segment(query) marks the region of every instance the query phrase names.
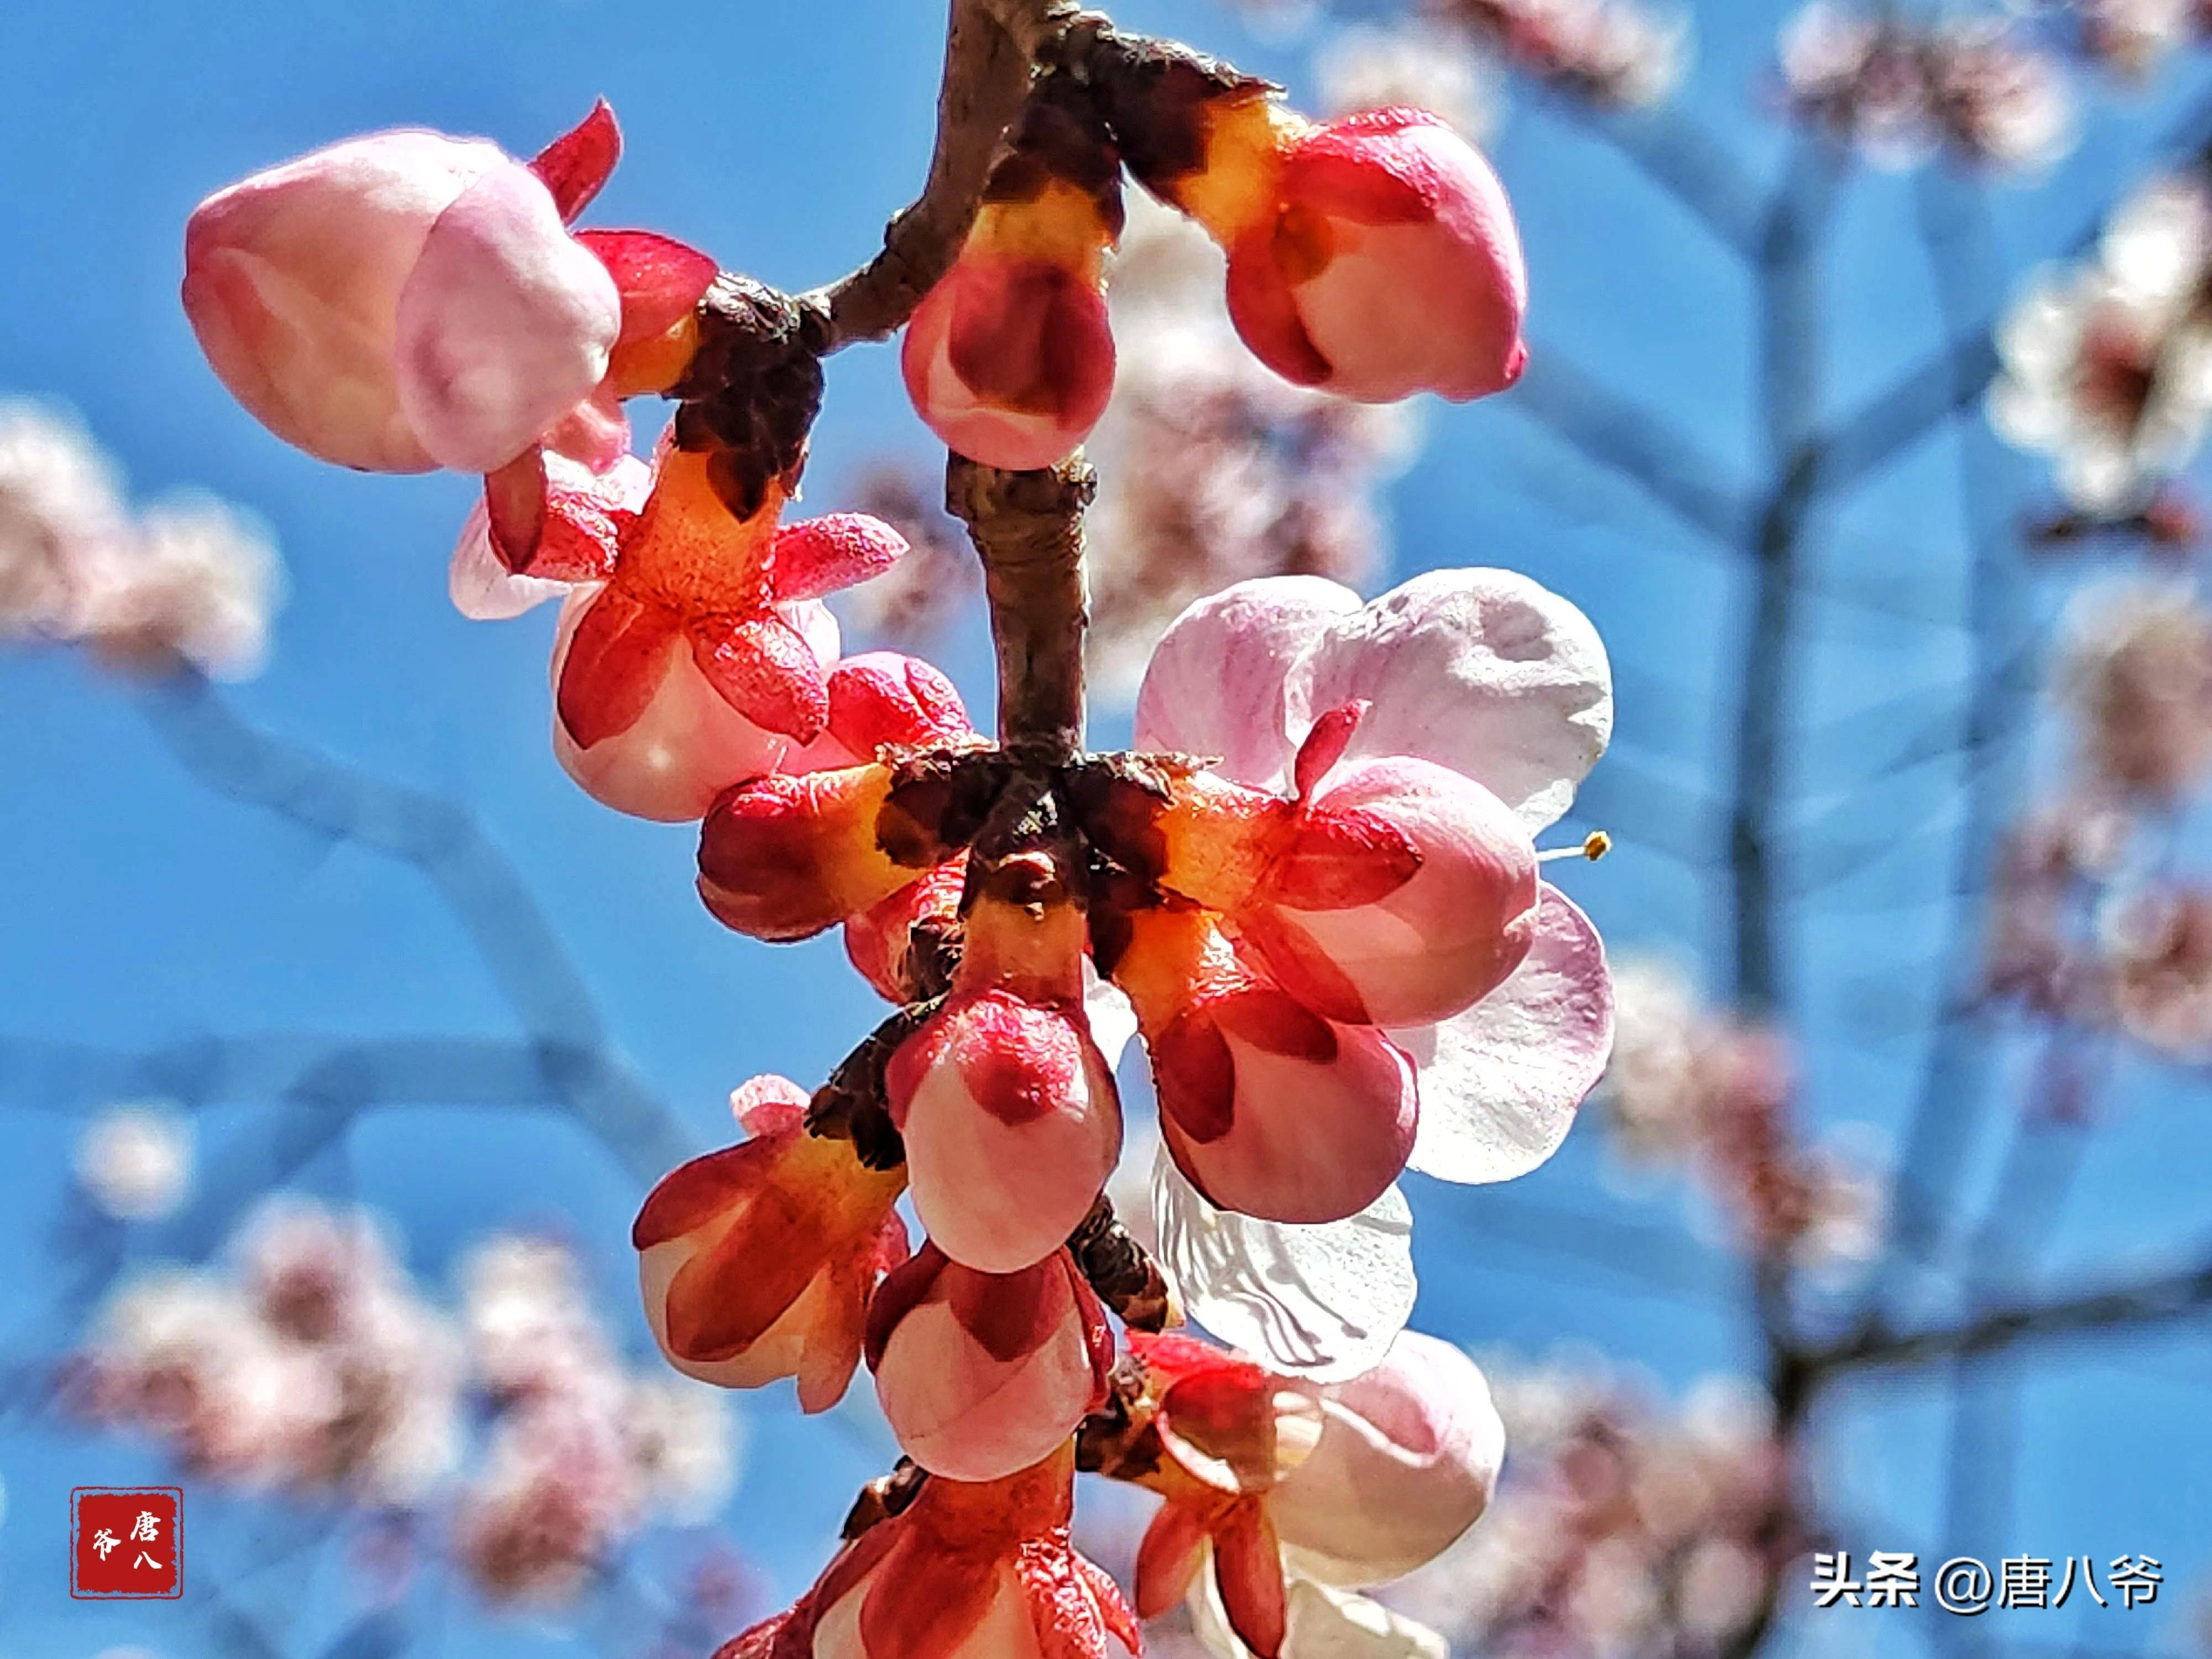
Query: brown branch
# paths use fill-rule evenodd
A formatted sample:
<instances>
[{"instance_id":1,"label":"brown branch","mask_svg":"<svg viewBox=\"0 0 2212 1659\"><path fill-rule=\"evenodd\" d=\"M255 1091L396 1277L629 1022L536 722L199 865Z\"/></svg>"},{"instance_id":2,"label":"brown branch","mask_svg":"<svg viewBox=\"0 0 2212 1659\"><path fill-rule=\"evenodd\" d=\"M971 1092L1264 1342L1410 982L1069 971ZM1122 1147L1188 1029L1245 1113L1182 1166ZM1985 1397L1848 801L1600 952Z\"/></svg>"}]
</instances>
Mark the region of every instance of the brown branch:
<instances>
[{"instance_id":1,"label":"brown branch","mask_svg":"<svg viewBox=\"0 0 2212 1659\"><path fill-rule=\"evenodd\" d=\"M985 467L954 454L947 462L946 509L966 525L983 566L998 665L999 732L1002 745L1056 765L1072 759L1081 749L1084 723L1084 640L1089 619L1082 567L1084 514L1096 490L1096 476L1079 452L1051 470L1012 472Z\"/></svg>"},{"instance_id":2,"label":"brown branch","mask_svg":"<svg viewBox=\"0 0 2212 1659\"><path fill-rule=\"evenodd\" d=\"M951 0L933 153L921 194L889 222L882 250L866 264L835 283L802 297L801 303L827 317L827 350L890 336L905 323L921 301L950 268L973 222L993 161L1030 89L1037 54L1063 27L1074 9L1056 0Z\"/></svg>"}]
</instances>

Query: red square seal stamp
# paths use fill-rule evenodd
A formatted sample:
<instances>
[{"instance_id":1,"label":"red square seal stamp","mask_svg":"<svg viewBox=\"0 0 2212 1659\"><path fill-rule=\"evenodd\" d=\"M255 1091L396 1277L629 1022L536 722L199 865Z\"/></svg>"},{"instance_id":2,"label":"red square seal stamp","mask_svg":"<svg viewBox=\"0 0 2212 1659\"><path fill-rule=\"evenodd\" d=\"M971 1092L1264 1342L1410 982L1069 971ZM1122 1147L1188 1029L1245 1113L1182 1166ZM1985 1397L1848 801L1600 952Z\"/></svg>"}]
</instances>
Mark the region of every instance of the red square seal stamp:
<instances>
[{"instance_id":1,"label":"red square seal stamp","mask_svg":"<svg viewBox=\"0 0 2212 1659\"><path fill-rule=\"evenodd\" d=\"M174 1599L181 1596L181 1488L158 1487L131 1489L79 1488L71 1492L70 1594L79 1599Z\"/></svg>"}]
</instances>

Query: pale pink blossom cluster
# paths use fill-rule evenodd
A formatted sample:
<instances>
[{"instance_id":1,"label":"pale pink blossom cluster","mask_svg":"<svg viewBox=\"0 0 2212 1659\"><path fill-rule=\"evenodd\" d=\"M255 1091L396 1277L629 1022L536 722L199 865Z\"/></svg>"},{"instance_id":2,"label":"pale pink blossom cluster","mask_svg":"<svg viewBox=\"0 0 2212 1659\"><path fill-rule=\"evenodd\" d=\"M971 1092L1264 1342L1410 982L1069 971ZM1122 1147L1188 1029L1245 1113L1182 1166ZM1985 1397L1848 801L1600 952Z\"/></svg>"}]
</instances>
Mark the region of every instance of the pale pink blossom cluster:
<instances>
[{"instance_id":1,"label":"pale pink blossom cluster","mask_svg":"<svg viewBox=\"0 0 2212 1659\"><path fill-rule=\"evenodd\" d=\"M1400 106L1419 108L1435 114L1471 138L1486 136L1498 123L1498 71L1492 63L1474 48L1463 32L1431 19L1418 19L1388 26L1358 24L1330 33L1315 51L1314 65L1323 107L1332 117Z\"/></svg>"},{"instance_id":2,"label":"pale pink blossom cluster","mask_svg":"<svg viewBox=\"0 0 2212 1659\"><path fill-rule=\"evenodd\" d=\"M32 403L0 400L0 639L83 644L104 661L136 672L160 674L182 663L229 678L256 672L265 654L270 617L282 597L282 572L264 530L235 509L209 496L179 496L134 514L125 507L112 465L76 422Z\"/></svg>"},{"instance_id":3,"label":"pale pink blossom cluster","mask_svg":"<svg viewBox=\"0 0 2212 1659\"><path fill-rule=\"evenodd\" d=\"M100 1111L88 1121L76 1142L75 1163L79 1186L101 1212L122 1222L149 1222L165 1218L179 1208L189 1189L192 1173L194 1139L191 1121L166 1102L150 1101L116 1104Z\"/></svg>"},{"instance_id":4,"label":"pale pink blossom cluster","mask_svg":"<svg viewBox=\"0 0 2212 1659\"><path fill-rule=\"evenodd\" d=\"M70 1400L94 1421L153 1434L197 1479L238 1487L337 1498L367 1509L451 1509L453 1555L482 1594L495 1601L546 1603L573 1598L615 1547L652 1519L697 1520L720 1505L732 1479L732 1449L726 1407L715 1394L655 1370L635 1374L623 1365L589 1304L575 1262L560 1246L519 1236L490 1239L465 1263L459 1316L440 1310L404 1270L386 1231L369 1215L284 1195L270 1200L241 1228L220 1267L160 1269L124 1287L103 1311L70 1370ZM491 1414L486 1444L472 1453L468 1416L480 1406Z\"/></svg>"},{"instance_id":5,"label":"pale pink blossom cluster","mask_svg":"<svg viewBox=\"0 0 2212 1659\"><path fill-rule=\"evenodd\" d=\"M1359 403L1289 383L1261 365L1239 343L1221 298L1223 256L1188 219L1133 197L1109 295L1115 331L1124 346L1114 395L1088 446L1100 471L1101 490L1090 528L1094 665L1107 685L1132 690L1154 643L1187 605L1244 578L1309 574L1356 586L1370 580L1389 557L1378 492L1413 457L1419 441L1418 417L1401 405Z\"/></svg>"},{"instance_id":6,"label":"pale pink blossom cluster","mask_svg":"<svg viewBox=\"0 0 2212 1659\"><path fill-rule=\"evenodd\" d=\"M2212 615L2192 584L2177 579L2120 578L2087 586L2074 598L2061 622L2056 684L2057 699L2073 738L2075 768L2090 787L2120 799L2150 805L2170 805L2192 793L2212 773Z\"/></svg>"},{"instance_id":7,"label":"pale pink blossom cluster","mask_svg":"<svg viewBox=\"0 0 2212 1659\"><path fill-rule=\"evenodd\" d=\"M1753 1248L1764 1255L1782 1251L1810 1266L1863 1259L1879 1243L1880 1185L1863 1160L1841 1145L1807 1147L1791 1119L1795 1083L1788 1045L1771 1030L1708 1010L1680 969L1661 960L1632 958L1614 964L1616 1025L1613 1060L1598 1095L1619 1148L1630 1162L1692 1173L1735 1218Z\"/></svg>"},{"instance_id":8,"label":"pale pink blossom cluster","mask_svg":"<svg viewBox=\"0 0 2212 1659\"><path fill-rule=\"evenodd\" d=\"M1688 69L1691 42L1687 10L1661 9L1633 0L1431 0L1432 13L1466 30L1512 70L1611 107L1641 107L1659 102L1674 91Z\"/></svg>"},{"instance_id":9,"label":"pale pink blossom cluster","mask_svg":"<svg viewBox=\"0 0 2212 1659\"><path fill-rule=\"evenodd\" d=\"M2009 444L2050 457L2057 488L2070 506L2092 520L2118 520L2148 511L2201 447L2212 415L2212 320L2204 306L2204 282L2212 257L2212 195L2195 179L2167 176L2143 185L2112 215L2094 251L2076 264L2046 268L2028 277L1996 334L2002 373L1991 386L1986 408L1993 427Z\"/></svg>"},{"instance_id":10,"label":"pale pink blossom cluster","mask_svg":"<svg viewBox=\"0 0 2212 1659\"><path fill-rule=\"evenodd\" d=\"M1513 1455L1485 1521L1435 1562L1382 1595L1395 1611L1438 1632L1457 1650L1495 1659L1700 1659L1729 1651L1729 1642L1749 1627L1798 1546L1783 1447L1772 1433L1771 1406L1762 1390L1736 1379L1709 1378L1676 1404L1595 1365L1561 1361L1522 1370L1493 1359L1486 1365Z\"/></svg>"},{"instance_id":11,"label":"pale pink blossom cluster","mask_svg":"<svg viewBox=\"0 0 2212 1659\"><path fill-rule=\"evenodd\" d=\"M1930 24L1836 0L1812 0L1785 27L1778 48L1784 99L1796 118L1857 149L1880 167L1917 166L1941 149L2002 171L2032 170L2048 166L2073 148L2079 118L2074 93L2061 63L2000 15L1951 18Z\"/></svg>"},{"instance_id":12,"label":"pale pink blossom cluster","mask_svg":"<svg viewBox=\"0 0 2212 1659\"><path fill-rule=\"evenodd\" d=\"M2132 82L2147 79L2176 52L2203 40L2209 14L2201 0L2056 0L2047 9L2072 18L2084 57Z\"/></svg>"}]
</instances>

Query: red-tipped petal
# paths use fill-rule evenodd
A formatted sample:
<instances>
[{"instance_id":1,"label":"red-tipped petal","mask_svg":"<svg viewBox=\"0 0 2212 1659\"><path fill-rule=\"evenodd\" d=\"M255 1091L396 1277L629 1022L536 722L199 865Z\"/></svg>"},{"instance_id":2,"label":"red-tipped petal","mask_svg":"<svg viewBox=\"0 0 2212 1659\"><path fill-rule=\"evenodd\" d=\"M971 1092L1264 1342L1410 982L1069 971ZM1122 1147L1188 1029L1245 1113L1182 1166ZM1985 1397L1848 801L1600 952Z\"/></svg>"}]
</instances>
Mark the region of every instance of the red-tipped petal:
<instances>
[{"instance_id":1,"label":"red-tipped petal","mask_svg":"<svg viewBox=\"0 0 2212 1659\"><path fill-rule=\"evenodd\" d=\"M1203 1144L1227 1134L1232 1124L1236 1081L1234 1060L1220 1030L1210 1016L1194 1013L1175 1023L1152 1043L1151 1052L1160 1108L1183 1133Z\"/></svg>"},{"instance_id":2,"label":"red-tipped petal","mask_svg":"<svg viewBox=\"0 0 2212 1659\"><path fill-rule=\"evenodd\" d=\"M902 1318L926 1298L948 1264L948 1259L932 1243L925 1240L921 1250L891 1271L877 1285L867 1306L865 1356L872 1371L878 1368L890 1334Z\"/></svg>"},{"instance_id":3,"label":"red-tipped petal","mask_svg":"<svg viewBox=\"0 0 2212 1659\"><path fill-rule=\"evenodd\" d=\"M777 616L763 614L745 617L714 616L694 619L688 627L696 662L708 682L730 707L763 729L810 743L827 727L830 698L819 661L802 637Z\"/></svg>"},{"instance_id":4,"label":"red-tipped petal","mask_svg":"<svg viewBox=\"0 0 2212 1659\"><path fill-rule=\"evenodd\" d=\"M658 691L670 644L678 631L677 617L661 607L641 602L612 586L602 590L589 605L572 636L556 696L559 719L580 750L625 732L641 718Z\"/></svg>"},{"instance_id":5,"label":"red-tipped petal","mask_svg":"<svg viewBox=\"0 0 2212 1659\"><path fill-rule=\"evenodd\" d=\"M633 1249L641 1251L684 1235L757 1190L781 1143L764 1136L691 1159L662 1178L649 1194L633 1224Z\"/></svg>"},{"instance_id":6,"label":"red-tipped petal","mask_svg":"<svg viewBox=\"0 0 2212 1659\"><path fill-rule=\"evenodd\" d=\"M1302 801L1308 799L1330 769L1341 758L1372 702L1358 699L1329 710L1317 720L1299 748L1294 764L1294 784L1297 798Z\"/></svg>"},{"instance_id":7,"label":"red-tipped petal","mask_svg":"<svg viewBox=\"0 0 2212 1659\"><path fill-rule=\"evenodd\" d=\"M1206 1534L1205 1517L1190 1505L1171 1501L1160 1507L1144 1534L1138 1550L1133 1577L1134 1607L1139 1618L1148 1620L1161 1615L1182 1598L1202 1561Z\"/></svg>"},{"instance_id":8,"label":"red-tipped petal","mask_svg":"<svg viewBox=\"0 0 2212 1659\"><path fill-rule=\"evenodd\" d=\"M1231 1629L1258 1659L1279 1659L1285 1632L1286 1612L1285 1587L1276 1533L1265 1504L1251 1501L1237 1504L1214 1530L1214 1569L1224 1612Z\"/></svg>"},{"instance_id":9,"label":"red-tipped petal","mask_svg":"<svg viewBox=\"0 0 2212 1659\"><path fill-rule=\"evenodd\" d=\"M543 449L534 444L513 461L483 477L490 545L507 570L516 574L529 572L538 554L545 529L547 513L547 475Z\"/></svg>"},{"instance_id":10,"label":"red-tipped petal","mask_svg":"<svg viewBox=\"0 0 2212 1659\"><path fill-rule=\"evenodd\" d=\"M614 279L622 303L619 344L653 337L669 330L696 307L718 274L714 258L678 240L653 232L629 229L593 230L578 232L576 239L598 257Z\"/></svg>"},{"instance_id":11,"label":"red-tipped petal","mask_svg":"<svg viewBox=\"0 0 2212 1659\"><path fill-rule=\"evenodd\" d=\"M840 513L793 523L778 531L772 549L773 589L780 602L818 598L885 573L910 550L905 538L884 521L863 513Z\"/></svg>"},{"instance_id":12,"label":"red-tipped petal","mask_svg":"<svg viewBox=\"0 0 2212 1659\"><path fill-rule=\"evenodd\" d=\"M620 129L608 100L601 97L577 125L550 143L529 163L530 169L546 185L563 222L572 222L599 192L619 160L622 144Z\"/></svg>"}]
</instances>

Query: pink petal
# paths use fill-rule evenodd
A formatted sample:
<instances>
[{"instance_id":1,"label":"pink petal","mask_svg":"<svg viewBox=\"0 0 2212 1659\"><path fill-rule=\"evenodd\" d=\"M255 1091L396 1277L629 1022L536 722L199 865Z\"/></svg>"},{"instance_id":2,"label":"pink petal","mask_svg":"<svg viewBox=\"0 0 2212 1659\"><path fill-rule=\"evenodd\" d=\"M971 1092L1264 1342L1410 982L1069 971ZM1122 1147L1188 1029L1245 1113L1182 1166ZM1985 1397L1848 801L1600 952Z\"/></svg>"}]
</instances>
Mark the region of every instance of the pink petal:
<instances>
[{"instance_id":1,"label":"pink petal","mask_svg":"<svg viewBox=\"0 0 2212 1659\"><path fill-rule=\"evenodd\" d=\"M1348 757L1409 756L1433 762L1469 776L1504 800L1532 834L1556 819L1571 801L1575 787L1602 753L1613 726L1610 674L1602 642L1578 609L1523 575L1504 570L1454 569L1425 573L1316 630L1309 653L1289 671L1284 690L1284 717L1291 742L1302 738L1320 714L1360 698L1371 704L1346 748Z\"/></svg>"},{"instance_id":2,"label":"pink petal","mask_svg":"<svg viewBox=\"0 0 2212 1659\"><path fill-rule=\"evenodd\" d=\"M514 459L594 387L605 374L620 325L619 295L604 265L566 233L544 185L526 169L511 161L488 171L439 216L399 295L394 342L399 402L423 447L440 464L460 471L490 472Z\"/></svg>"},{"instance_id":3,"label":"pink petal","mask_svg":"<svg viewBox=\"0 0 2212 1659\"><path fill-rule=\"evenodd\" d=\"M594 472L605 472L630 453L630 426L618 400L601 387L580 400L548 429L544 437L544 447L580 463Z\"/></svg>"},{"instance_id":4,"label":"pink petal","mask_svg":"<svg viewBox=\"0 0 2212 1659\"><path fill-rule=\"evenodd\" d=\"M983 465L1018 471L1051 466L1079 447L1103 411L1111 394L1115 367L1113 341L1103 296L1075 274L1047 259L969 254L931 290L908 325L902 350L902 375L917 412L949 448Z\"/></svg>"},{"instance_id":5,"label":"pink petal","mask_svg":"<svg viewBox=\"0 0 2212 1659\"><path fill-rule=\"evenodd\" d=\"M627 343L662 335L694 310L719 273L714 258L675 239L642 230L587 230L577 233L576 239L601 261L615 283L621 303L620 342Z\"/></svg>"},{"instance_id":6,"label":"pink petal","mask_svg":"<svg viewBox=\"0 0 2212 1659\"><path fill-rule=\"evenodd\" d=\"M1268 1502L1287 1557L1302 1574L1349 1589L1396 1578L1433 1559L1471 1527L1487 1506L1503 1461L1505 1435L1480 1370L1457 1347L1415 1332L1403 1331L1382 1364L1362 1376L1331 1387L1324 1395L1324 1430L1310 1456L1283 1480Z\"/></svg>"},{"instance_id":7,"label":"pink petal","mask_svg":"<svg viewBox=\"0 0 2212 1659\"><path fill-rule=\"evenodd\" d=\"M572 222L599 192L618 161L622 149L621 133L610 104L601 97L578 125L550 143L529 163L530 170L544 183L563 223Z\"/></svg>"},{"instance_id":8,"label":"pink petal","mask_svg":"<svg viewBox=\"0 0 2212 1659\"><path fill-rule=\"evenodd\" d=\"M1358 597L1347 587L1317 575L1266 577L1242 582L1187 608L1157 645L1139 690L1133 727L1137 748L1220 757L1220 770L1232 780L1261 788L1280 788L1310 719L1291 732L1285 690L1292 666L1335 618L1360 611Z\"/></svg>"},{"instance_id":9,"label":"pink petal","mask_svg":"<svg viewBox=\"0 0 2212 1659\"><path fill-rule=\"evenodd\" d=\"M1503 985L1465 1012L1437 1025L1390 1033L1419 1066L1422 1110L1410 1166L1437 1179L1480 1184L1517 1177L1545 1162L1565 1139L1582 1101L1598 1081L1610 1056L1614 1026L1612 990L1601 940L1586 916L1557 889L1545 885L1528 955Z\"/></svg>"},{"instance_id":10,"label":"pink petal","mask_svg":"<svg viewBox=\"0 0 2212 1659\"><path fill-rule=\"evenodd\" d=\"M817 599L887 572L909 550L906 539L889 525L868 514L845 512L788 525L777 532L772 552L773 588L781 601Z\"/></svg>"},{"instance_id":11,"label":"pink petal","mask_svg":"<svg viewBox=\"0 0 2212 1659\"><path fill-rule=\"evenodd\" d=\"M241 404L279 437L329 462L379 471L421 471L435 465L404 408L394 364L398 315L403 292L438 218L480 178L520 167L492 144L420 131L393 131L349 140L261 173L205 199L191 216L185 239L183 306L211 367ZM506 462L524 447L520 441L483 468Z\"/></svg>"},{"instance_id":12,"label":"pink petal","mask_svg":"<svg viewBox=\"0 0 2212 1659\"><path fill-rule=\"evenodd\" d=\"M1064 1251L1015 1274L986 1274L947 1261L931 1275L925 1294L897 1312L879 1340L874 1308L871 1308L871 1344L879 1402L902 1450L934 1474L969 1482L995 1480L1036 1464L1066 1440L1090 1407L1094 1384L1084 1319Z\"/></svg>"},{"instance_id":13,"label":"pink petal","mask_svg":"<svg viewBox=\"0 0 2212 1659\"><path fill-rule=\"evenodd\" d=\"M1087 1212L1118 1158L1122 1126L1112 1079L1076 1012L991 993L957 995L892 1058L886 1082L893 1115L905 1137L913 1202L927 1233L955 1261L988 1273L1018 1272L1057 1250Z\"/></svg>"}]
</instances>

